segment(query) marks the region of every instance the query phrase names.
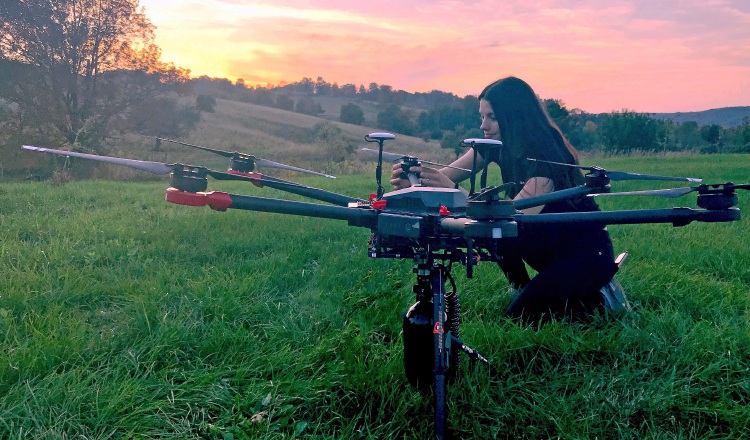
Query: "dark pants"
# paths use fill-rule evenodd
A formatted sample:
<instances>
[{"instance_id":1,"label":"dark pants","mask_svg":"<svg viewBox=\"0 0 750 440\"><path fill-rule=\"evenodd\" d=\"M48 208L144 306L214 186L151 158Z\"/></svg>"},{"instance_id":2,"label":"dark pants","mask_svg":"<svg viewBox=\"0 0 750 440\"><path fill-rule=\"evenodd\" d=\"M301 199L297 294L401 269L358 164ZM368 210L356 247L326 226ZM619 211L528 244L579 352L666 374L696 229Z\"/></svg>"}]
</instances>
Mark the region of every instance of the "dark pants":
<instances>
[{"instance_id":1,"label":"dark pants","mask_svg":"<svg viewBox=\"0 0 750 440\"><path fill-rule=\"evenodd\" d=\"M528 276L524 279L523 274L518 274L520 268L511 266L516 273L506 271L509 281L522 289L519 296L512 302L507 311L508 316L522 323L534 326L551 320L567 319L582 320L598 310L603 310L603 298L599 289L612 279L617 271L611 241L607 240L596 240L598 244L589 243L558 256L549 264L542 268L534 278L527 282Z\"/></svg>"}]
</instances>

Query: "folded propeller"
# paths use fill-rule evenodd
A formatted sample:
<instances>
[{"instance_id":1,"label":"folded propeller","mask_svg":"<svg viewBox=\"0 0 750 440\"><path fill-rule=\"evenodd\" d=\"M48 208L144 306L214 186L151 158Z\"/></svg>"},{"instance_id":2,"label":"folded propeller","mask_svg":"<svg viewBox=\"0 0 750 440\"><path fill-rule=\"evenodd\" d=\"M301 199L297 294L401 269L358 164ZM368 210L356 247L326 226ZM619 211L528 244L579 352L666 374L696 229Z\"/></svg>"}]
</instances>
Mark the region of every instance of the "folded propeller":
<instances>
[{"instance_id":1,"label":"folded propeller","mask_svg":"<svg viewBox=\"0 0 750 440\"><path fill-rule=\"evenodd\" d=\"M643 174L619 171L609 171L597 166L585 166L528 158L529 161L565 166L581 169L587 171L591 174L605 175L612 181L637 180L650 180L673 181L702 182L700 178L666 176Z\"/></svg>"},{"instance_id":2,"label":"folded propeller","mask_svg":"<svg viewBox=\"0 0 750 440\"><path fill-rule=\"evenodd\" d=\"M170 177L170 185L178 190L189 192L198 192L205 191L207 187L207 175L217 180L229 180L250 181L257 185L270 184L303 188L304 186L272 177L259 175L256 177L212 170L203 166L196 166L177 163L168 164L159 162L121 158L70 151L23 145L23 149L51 154L76 157L128 167L158 175L173 173Z\"/></svg>"},{"instance_id":3,"label":"folded propeller","mask_svg":"<svg viewBox=\"0 0 750 440\"><path fill-rule=\"evenodd\" d=\"M261 167L287 170L316 175L328 178L335 179L335 176L330 175L288 165L256 157L256 156L236 151L232 152L215 149L164 138L156 137L156 145L159 146L161 141L170 142L195 148L214 153L224 157L230 158L230 170L241 172L253 172L256 166Z\"/></svg>"}]
</instances>

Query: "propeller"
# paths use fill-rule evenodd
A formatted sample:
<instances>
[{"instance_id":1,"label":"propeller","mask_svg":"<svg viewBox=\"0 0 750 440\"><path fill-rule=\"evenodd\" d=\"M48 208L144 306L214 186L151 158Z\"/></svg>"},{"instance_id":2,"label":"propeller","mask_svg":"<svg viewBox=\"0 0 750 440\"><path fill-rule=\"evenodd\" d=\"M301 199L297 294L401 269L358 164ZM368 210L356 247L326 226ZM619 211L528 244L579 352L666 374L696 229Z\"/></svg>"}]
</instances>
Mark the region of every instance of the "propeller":
<instances>
[{"instance_id":1,"label":"propeller","mask_svg":"<svg viewBox=\"0 0 750 440\"><path fill-rule=\"evenodd\" d=\"M166 174L172 172L170 179L170 185L183 191L192 192L201 192L206 190L206 175L218 180L231 180L248 181L260 186L266 186L346 207L350 202L360 202L358 199L332 192L306 186L274 177L260 175L236 174L212 170L202 166L195 166L176 163L168 164L158 162L127 159L62 150L58 150L24 145L22 149L65 156L70 156L125 166L155 174Z\"/></svg>"},{"instance_id":2,"label":"propeller","mask_svg":"<svg viewBox=\"0 0 750 440\"><path fill-rule=\"evenodd\" d=\"M196 145L169 139L156 137L157 144L161 141L171 142L199 149L233 159L239 159L245 161L251 161L256 165L260 167L272 168L288 170L304 173L312 174L328 178L335 179L335 176L330 175L288 165L256 157L245 153L236 152L230 152Z\"/></svg>"},{"instance_id":3,"label":"propeller","mask_svg":"<svg viewBox=\"0 0 750 440\"><path fill-rule=\"evenodd\" d=\"M406 155L395 153L386 152L382 152L382 157L390 161L396 161L404 159L408 160L409 159L423 163L427 164L455 169L463 171L470 172L471 170L466 169L454 166L441 164L439 163L419 159L413 156ZM363 148L360 150L377 155L378 155L380 151L367 148Z\"/></svg>"},{"instance_id":4,"label":"propeller","mask_svg":"<svg viewBox=\"0 0 750 440\"><path fill-rule=\"evenodd\" d=\"M537 162L572 167L588 171L591 173L601 173L606 175L611 181L638 180L650 180L673 181L700 182L703 180L699 178L666 176L643 174L629 172L615 171L609 171L597 166L590 166L590 167L578 165L548 161L537 159L527 158L527 160Z\"/></svg>"},{"instance_id":5,"label":"propeller","mask_svg":"<svg viewBox=\"0 0 750 440\"><path fill-rule=\"evenodd\" d=\"M253 177L212 170L202 166L196 166L176 163L168 164L157 162L129 159L97 155L64 150L59 150L25 145L21 148L28 150L59 155L76 157L129 167L154 174L162 175L177 170L187 170L202 177L209 176L219 180L241 180L255 182L264 182L264 178ZM276 182L282 182L291 186L303 186L294 183L272 179Z\"/></svg>"},{"instance_id":6,"label":"propeller","mask_svg":"<svg viewBox=\"0 0 750 440\"><path fill-rule=\"evenodd\" d=\"M710 185L704 184L693 187L650 190L607 193L591 194L588 196L656 196L668 198L677 198L696 191L700 194L731 194L737 189L750 190L750 184L735 184L728 182L723 184L714 184Z\"/></svg>"},{"instance_id":7,"label":"propeller","mask_svg":"<svg viewBox=\"0 0 750 440\"><path fill-rule=\"evenodd\" d=\"M159 175L166 174L174 170L180 164L168 164L157 162L128 159L82 153L72 151L58 150L33 146L23 145L22 148L28 150L54 154L68 156L77 157L129 167Z\"/></svg>"}]
</instances>

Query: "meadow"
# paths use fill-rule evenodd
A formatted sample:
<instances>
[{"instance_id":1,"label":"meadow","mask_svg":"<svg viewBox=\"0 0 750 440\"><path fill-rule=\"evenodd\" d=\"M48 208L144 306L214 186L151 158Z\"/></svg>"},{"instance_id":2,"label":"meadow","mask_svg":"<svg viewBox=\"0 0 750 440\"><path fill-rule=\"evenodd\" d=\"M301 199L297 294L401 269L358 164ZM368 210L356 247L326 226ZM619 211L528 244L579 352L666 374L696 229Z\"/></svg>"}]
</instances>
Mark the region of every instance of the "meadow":
<instances>
[{"instance_id":1,"label":"meadow","mask_svg":"<svg viewBox=\"0 0 750 440\"><path fill-rule=\"evenodd\" d=\"M413 302L411 261L367 259L368 231L339 221L232 210L221 212L164 203L165 182L129 182L90 180L54 185L48 182L2 183L0 198L0 438L9 439L306 439L418 439L432 436L432 399L411 388L403 374L401 315ZM502 317L510 298L505 280L493 264L480 264L470 280L462 267L453 268L462 300L462 339L489 358L498 373L462 360L462 374L448 389L448 429L454 438L673 439L741 438L750 422L750 268L749 192L738 194L745 219L730 223L694 223L678 228L663 224L609 226L617 252L631 253L618 276L634 309L618 317L600 317L588 324L553 323L533 332ZM750 182L748 155L597 158L594 163L609 169L702 177L708 182ZM374 179L371 173L346 175L334 181L296 176L295 181L361 197L374 191ZM694 194L679 199L643 198L599 198L604 209L695 206ZM287 197L281 192L237 182L213 182L209 189L270 197ZM667 183L616 182L614 190L672 187Z\"/></svg>"}]
</instances>

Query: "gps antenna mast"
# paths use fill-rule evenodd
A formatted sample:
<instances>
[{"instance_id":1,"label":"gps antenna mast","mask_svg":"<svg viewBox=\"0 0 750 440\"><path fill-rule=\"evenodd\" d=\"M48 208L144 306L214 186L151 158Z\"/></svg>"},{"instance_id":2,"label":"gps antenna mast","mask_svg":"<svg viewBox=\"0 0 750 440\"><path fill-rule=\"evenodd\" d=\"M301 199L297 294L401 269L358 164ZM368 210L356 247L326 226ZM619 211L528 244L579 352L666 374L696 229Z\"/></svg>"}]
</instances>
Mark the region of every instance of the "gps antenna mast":
<instances>
[{"instance_id":1,"label":"gps antenna mast","mask_svg":"<svg viewBox=\"0 0 750 440\"><path fill-rule=\"evenodd\" d=\"M383 145L385 140L390 140L395 139L395 135L390 133L371 133L365 136L365 140L368 142L378 142L379 146L378 155L378 161L376 169L377 195L377 199L381 198L384 192L384 190L381 182L382 178L382 169L383 149Z\"/></svg>"}]
</instances>

